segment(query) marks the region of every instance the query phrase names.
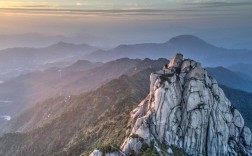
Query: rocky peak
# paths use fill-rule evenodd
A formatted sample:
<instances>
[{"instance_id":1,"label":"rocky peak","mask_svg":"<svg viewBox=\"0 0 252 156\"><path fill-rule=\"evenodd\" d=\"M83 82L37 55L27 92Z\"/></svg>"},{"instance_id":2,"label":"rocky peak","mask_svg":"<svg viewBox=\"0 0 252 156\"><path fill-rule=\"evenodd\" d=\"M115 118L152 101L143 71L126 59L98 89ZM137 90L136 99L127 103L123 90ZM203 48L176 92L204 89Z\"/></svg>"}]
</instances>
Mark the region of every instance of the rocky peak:
<instances>
[{"instance_id":1,"label":"rocky peak","mask_svg":"<svg viewBox=\"0 0 252 156\"><path fill-rule=\"evenodd\" d=\"M178 54L177 53L169 63L168 66L168 68L180 68L183 61L183 55L179 53Z\"/></svg>"},{"instance_id":2,"label":"rocky peak","mask_svg":"<svg viewBox=\"0 0 252 156\"><path fill-rule=\"evenodd\" d=\"M183 54L177 54L163 70L155 72L150 75L150 94L130 113L131 117L129 126L127 133L127 137L121 147L122 153L128 155L132 152L138 154L144 146L154 147L157 151L163 155L176 155L176 150L179 149L190 155L208 155L213 156L218 155L222 156L229 155L235 156L240 155L252 155L251 138L251 132L249 128L244 125L244 119L237 109L235 109L227 98L215 79L209 76L206 71L202 68L200 63L189 59L183 59Z\"/></svg>"}]
</instances>

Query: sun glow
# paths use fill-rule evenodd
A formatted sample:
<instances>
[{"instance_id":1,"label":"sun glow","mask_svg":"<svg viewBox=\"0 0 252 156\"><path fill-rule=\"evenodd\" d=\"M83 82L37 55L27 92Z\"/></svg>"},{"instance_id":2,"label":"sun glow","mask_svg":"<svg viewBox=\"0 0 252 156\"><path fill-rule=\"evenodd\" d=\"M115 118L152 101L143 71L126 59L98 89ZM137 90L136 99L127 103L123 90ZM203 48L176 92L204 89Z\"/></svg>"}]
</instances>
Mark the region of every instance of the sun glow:
<instances>
[{"instance_id":1,"label":"sun glow","mask_svg":"<svg viewBox=\"0 0 252 156\"><path fill-rule=\"evenodd\" d=\"M45 2L41 2L27 1L2 1L0 0L0 8L25 8L30 9L45 8L51 8L56 6L56 4L54 4L47 2L43 1Z\"/></svg>"},{"instance_id":2,"label":"sun glow","mask_svg":"<svg viewBox=\"0 0 252 156\"><path fill-rule=\"evenodd\" d=\"M25 5L29 5L33 3L29 2L31 3L26 3L19 1L0 1L0 8L17 8L21 7Z\"/></svg>"},{"instance_id":3,"label":"sun glow","mask_svg":"<svg viewBox=\"0 0 252 156\"><path fill-rule=\"evenodd\" d=\"M8 3L10 2L0 1L0 8L8 8L12 6Z\"/></svg>"}]
</instances>

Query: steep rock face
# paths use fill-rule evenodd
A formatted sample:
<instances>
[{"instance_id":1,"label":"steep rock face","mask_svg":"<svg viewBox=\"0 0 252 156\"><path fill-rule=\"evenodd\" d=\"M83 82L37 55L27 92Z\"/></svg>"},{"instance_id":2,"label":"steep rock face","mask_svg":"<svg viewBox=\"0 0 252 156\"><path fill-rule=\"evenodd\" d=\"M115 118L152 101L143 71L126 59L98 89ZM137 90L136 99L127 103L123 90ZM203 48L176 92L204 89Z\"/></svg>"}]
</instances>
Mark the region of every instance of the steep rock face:
<instances>
[{"instance_id":1,"label":"steep rock face","mask_svg":"<svg viewBox=\"0 0 252 156\"><path fill-rule=\"evenodd\" d=\"M140 103L137 108L131 112L131 124L129 127L128 136L121 147L122 151L127 155L131 152L138 153L143 144L153 145L159 152L167 154L172 153L171 147L178 147L184 149L185 152L191 155L208 155L213 156L234 155L252 155L251 140L251 132L249 128L244 125L244 121L239 111L234 108L226 97L214 78L208 76L206 71L202 68L200 63L194 61L189 59L183 59L182 54L177 54L169 63L167 71L158 71L150 75L150 95Z\"/></svg>"}]
</instances>

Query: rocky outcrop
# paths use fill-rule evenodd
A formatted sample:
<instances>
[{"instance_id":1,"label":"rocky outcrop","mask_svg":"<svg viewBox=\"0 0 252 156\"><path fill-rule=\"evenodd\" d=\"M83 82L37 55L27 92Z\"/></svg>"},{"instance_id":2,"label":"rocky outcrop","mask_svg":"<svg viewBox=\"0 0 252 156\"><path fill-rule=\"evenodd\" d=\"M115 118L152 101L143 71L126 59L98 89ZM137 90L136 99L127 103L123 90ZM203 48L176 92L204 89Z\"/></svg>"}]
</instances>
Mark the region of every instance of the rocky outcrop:
<instances>
[{"instance_id":1,"label":"rocky outcrop","mask_svg":"<svg viewBox=\"0 0 252 156\"><path fill-rule=\"evenodd\" d=\"M169 154L173 153L172 147L177 147L183 149L187 154L200 156L206 155L210 156L241 155L252 155L251 140L251 132L249 128L244 125L244 120L239 111L235 109L227 98L215 79L207 75L207 72L202 68L200 63L189 59L183 59L183 55L178 54L169 62L167 72L163 71L158 71L150 75L150 95L140 103L137 108L132 111L130 124L128 132L128 136L121 147L122 151L127 155L131 152L138 153L144 144L155 147L160 153Z\"/></svg>"}]
</instances>

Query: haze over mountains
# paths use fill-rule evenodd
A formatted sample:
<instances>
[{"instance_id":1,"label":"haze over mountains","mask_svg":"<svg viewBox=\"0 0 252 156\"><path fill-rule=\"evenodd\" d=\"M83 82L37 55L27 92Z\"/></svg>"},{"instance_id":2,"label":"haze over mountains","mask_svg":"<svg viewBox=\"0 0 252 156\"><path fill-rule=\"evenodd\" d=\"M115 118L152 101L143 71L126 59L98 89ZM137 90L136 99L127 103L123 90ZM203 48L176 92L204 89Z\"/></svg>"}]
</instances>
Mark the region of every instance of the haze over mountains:
<instances>
[{"instance_id":1,"label":"haze over mountains","mask_svg":"<svg viewBox=\"0 0 252 156\"><path fill-rule=\"evenodd\" d=\"M214 68L206 68L206 69L208 72L208 74L217 79L219 83L232 88L242 90L249 92L252 92L252 78L248 76L245 75L249 73L238 72L234 72L230 70L223 67L216 67Z\"/></svg>"},{"instance_id":2,"label":"haze over mountains","mask_svg":"<svg viewBox=\"0 0 252 156\"><path fill-rule=\"evenodd\" d=\"M131 75L141 70L148 68L160 68L169 60L163 59L159 59L155 61L148 59L143 60L123 58L106 63L94 63L84 60L80 60L69 66L62 68L49 68L48 70L31 72L6 81L0 85L1 108L0 115L5 115L14 116L26 108L48 98L60 96L66 96L92 90L107 82L124 74L129 74ZM218 67L216 68L206 68L210 75L216 78L218 82L231 88L238 89L249 92L252 92L252 83L250 79L245 79L242 74L238 74L222 67Z\"/></svg>"},{"instance_id":3,"label":"haze over mountains","mask_svg":"<svg viewBox=\"0 0 252 156\"><path fill-rule=\"evenodd\" d=\"M94 47L84 44L80 44L78 45L69 43L59 42L58 43L44 48L11 48L3 50L0 51L0 71L1 69L0 77L2 80L17 76L31 71L45 69L52 64L56 65L63 66L69 65L77 60L81 57L97 49L98 48Z\"/></svg>"},{"instance_id":4,"label":"haze over mountains","mask_svg":"<svg viewBox=\"0 0 252 156\"><path fill-rule=\"evenodd\" d=\"M106 62L125 57L132 58L141 58L139 59L149 58L154 59L171 57L174 53L179 52L183 53L187 58L191 57L200 62L206 62L204 66L209 66L213 67L220 66L229 66L241 63L249 63L252 58L252 51L243 49L227 49L214 46L197 37L190 35L182 35L173 38L166 42L162 43L149 43L126 45L121 45L115 48L108 50L98 50L99 48L87 45L88 44L74 44L61 42L44 48L11 48L0 51L0 61L1 69L0 78L3 80L26 73L31 71L44 69L50 65L59 66L69 65L79 59L83 59L96 62Z\"/></svg>"},{"instance_id":5,"label":"haze over mountains","mask_svg":"<svg viewBox=\"0 0 252 156\"><path fill-rule=\"evenodd\" d=\"M92 35L88 33L83 33L81 32L68 35L45 35L38 33L33 32L35 33L12 34L0 34L0 50L8 48L17 47L27 47L40 48L45 47L54 43L56 43L60 41L68 43L80 44L84 43L100 47L109 48L111 48L121 43L125 43L124 41L112 39L101 35Z\"/></svg>"},{"instance_id":6,"label":"haze over mountains","mask_svg":"<svg viewBox=\"0 0 252 156\"><path fill-rule=\"evenodd\" d=\"M154 71L162 69L164 65L170 62L166 59L178 51L185 54L185 58L192 57L201 62L206 68L208 74L216 79L223 89L226 95L243 116L247 126L251 128L251 110L252 84L250 62L252 58L252 52L249 50L233 50L216 47L192 35L182 35L173 38L164 43L152 43L128 45L121 45L110 50L100 50L96 47L90 46L86 44L74 44L61 42L44 48L11 48L0 51L1 69L0 78L0 122L1 134L9 133L0 138L0 151L6 155L17 155L21 153L24 155L47 155L51 154L68 155L77 155L92 150L96 147L107 143L111 143L121 144L124 138L130 111L140 102L140 100L146 97L149 91L149 74ZM7 147L12 147L9 151Z\"/></svg>"},{"instance_id":7,"label":"haze over mountains","mask_svg":"<svg viewBox=\"0 0 252 156\"><path fill-rule=\"evenodd\" d=\"M239 64L234 64L228 67L229 69L239 74L240 73L246 73L247 75L246 77L246 75L244 75L245 79L247 77L248 79L251 79L252 75L252 64L238 63ZM249 76L248 78L247 76Z\"/></svg>"},{"instance_id":8,"label":"haze over mountains","mask_svg":"<svg viewBox=\"0 0 252 156\"><path fill-rule=\"evenodd\" d=\"M130 45L121 45L111 50L105 51L100 50L87 55L88 59L96 61L106 61L115 59L123 57L136 58L142 58L146 57L153 58L167 57L171 57L174 53L179 52L184 54L186 58L195 58L195 60L202 62L206 62L203 66L225 66L234 64L242 62L245 63L249 63L252 57L252 50L243 50L227 49L214 46L197 37L190 35L182 35L173 38L168 41L164 43L150 43Z\"/></svg>"},{"instance_id":9,"label":"haze over mountains","mask_svg":"<svg viewBox=\"0 0 252 156\"><path fill-rule=\"evenodd\" d=\"M252 89L250 65L244 63L249 63L252 57L252 52L248 50L230 50L223 48L219 48L209 44L201 39L191 35L182 35L173 38L164 43L151 43L131 45L121 45L113 49L107 51L97 50L98 48L84 44L74 44L61 42L44 48L11 48L0 51L1 68L0 79L1 93L0 95L2 104L1 109L5 114L1 115L15 115L25 102L28 106L30 102L35 103L53 96L73 94L93 89L101 84L106 82L120 75L131 68L135 67L137 63L142 61L138 59L134 60L124 59L105 64L99 63L92 63L88 61L76 61L81 59L88 59L92 61L101 61L103 62L124 57L144 59L146 57L153 58L168 57L177 51L184 52L185 57L192 57L203 62L205 66L210 66L215 67L219 65L228 66L229 70L221 67L215 68L207 68L210 74L215 77L222 84L232 88L251 92ZM9 108L10 104L16 106L15 111ZM109 70L116 69L112 72L105 73ZM76 63L68 67L67 66L75 62ZM28 73L28 74L19 76L17 75ZM138 69L143 68L138 65ZM57 67L46 70L51 67ZM37 70L44 70L46 71L35 71ZM94 85L90 85L92 81ZM20 105L17 108L16 104Z\"/></svg>"},{"instance_id":10,"label":"haze over mountains","mask_svg":"<svg viewBox=\"0 0 252 156\"><path fill-rule=\"evenodd\" d=\"M4 83L0 84L0 98L4 101L1 101L0 110L0 115L8 115L12 117L22 112L26 108L44 100L48 98L60 96L67 96L77 94L96 89L96 88L105 83L124 74L128 74L131 75L137 72L147 68L161 68L162 64L163 64L169 60L163 59L159 59L155 61L148 59L143 60L137 59L129 59L125 58L123 59L116 60L104 64L100 63L92 63L88 61L78 61L72 65L65 68L51 68L47 70L39 72L39 71L29 73L15 78L7 81Z\"/></svg>"}]
</instances>

